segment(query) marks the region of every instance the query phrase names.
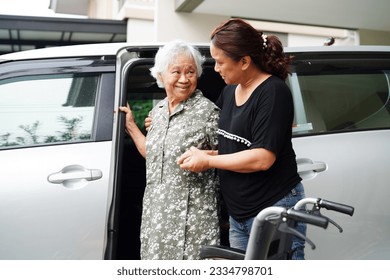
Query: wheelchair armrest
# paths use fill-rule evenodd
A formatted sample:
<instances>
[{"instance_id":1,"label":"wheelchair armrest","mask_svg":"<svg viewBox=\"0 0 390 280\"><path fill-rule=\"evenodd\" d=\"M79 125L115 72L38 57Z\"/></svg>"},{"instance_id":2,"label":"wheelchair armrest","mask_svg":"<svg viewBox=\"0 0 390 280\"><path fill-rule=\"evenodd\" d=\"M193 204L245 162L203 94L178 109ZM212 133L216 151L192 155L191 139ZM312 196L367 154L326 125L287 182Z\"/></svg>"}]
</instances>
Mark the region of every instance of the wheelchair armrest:
<instances>
[{"instance_id":1,"label":"wheelchair armrest","mask_svg":"<svg viewBox=\"0 0 390 280\"><path fill-rule=\"evenodd\" d=\"M203 259L215 259L236 260L244 260L245 255L245 251L225 246L219 245L202 245L200 256Z\"/></svg>"}]
</instances>

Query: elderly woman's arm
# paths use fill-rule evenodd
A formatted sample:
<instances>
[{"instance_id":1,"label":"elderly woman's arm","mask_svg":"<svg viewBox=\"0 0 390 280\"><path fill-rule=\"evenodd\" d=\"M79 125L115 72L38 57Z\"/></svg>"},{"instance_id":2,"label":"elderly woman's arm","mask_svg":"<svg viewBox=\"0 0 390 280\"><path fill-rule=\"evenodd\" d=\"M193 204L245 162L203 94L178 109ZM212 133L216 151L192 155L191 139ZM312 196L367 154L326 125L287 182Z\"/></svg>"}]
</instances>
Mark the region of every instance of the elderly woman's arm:
<instances>
[{"instance_id":1,"label":"elderly woman's arm","mask_svg":"<svg viewBox=\"0 0 390 280\"><path fill-rule=\"evenodd\" d=\"M129 105L128 103L126 107L122 106L118 109L126 114L126 121L125 125L127 133L128 133L133 140L140 154L145 158L146 156L146 138L136 124Z\"/></svg>"}]
</instances>

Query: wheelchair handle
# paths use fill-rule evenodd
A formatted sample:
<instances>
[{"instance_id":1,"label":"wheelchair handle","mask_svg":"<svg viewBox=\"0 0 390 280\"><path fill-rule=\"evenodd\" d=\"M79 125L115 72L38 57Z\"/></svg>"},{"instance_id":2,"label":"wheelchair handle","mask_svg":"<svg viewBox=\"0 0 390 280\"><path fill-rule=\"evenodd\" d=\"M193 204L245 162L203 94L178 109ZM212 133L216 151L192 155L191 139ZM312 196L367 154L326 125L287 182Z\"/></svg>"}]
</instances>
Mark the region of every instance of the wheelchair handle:
<instances>
[{"instance_id":1,"label":"wheelchair handle","mask_svg":"<svg viewBox=\"0 0 390 280\"><path fill-rule=\"evenodd\" d=\"M304 198L297 202L293 208L293 209L297 210L301 210L304 209L305 205L308 204L313 204L317 207L320 208L324 208L328 210L331 210L346 214L352 216L354 212L354 207L348 205L330 201L319 198Z\"/></svg>"},{"instance_id":2,"label":"wheelchair handle","mask_svg":"<svg viewBox=\"0 0 390 280\"><path fill-rule=\"evenodd\" d=\"M354 212L354 207L347 205L327 200L321 199L318 203L320 207L324 208L328 210L331 210L346 214L352 216Z\"/></svg>"},{"instance_id":3,"label":"wheelchair handle","mask_svg":"<svg viewBox=\"0 0 390 280\"><path fill-rule=\"evenodd\" d=\"M311 214L301 211L292 209L288 209L286 215L287 213L286 217L287 219L291 219L298 222L301 222L314 225L326 229L328 225L329 221L326 217Z\"/></svg>"}]
</instances>

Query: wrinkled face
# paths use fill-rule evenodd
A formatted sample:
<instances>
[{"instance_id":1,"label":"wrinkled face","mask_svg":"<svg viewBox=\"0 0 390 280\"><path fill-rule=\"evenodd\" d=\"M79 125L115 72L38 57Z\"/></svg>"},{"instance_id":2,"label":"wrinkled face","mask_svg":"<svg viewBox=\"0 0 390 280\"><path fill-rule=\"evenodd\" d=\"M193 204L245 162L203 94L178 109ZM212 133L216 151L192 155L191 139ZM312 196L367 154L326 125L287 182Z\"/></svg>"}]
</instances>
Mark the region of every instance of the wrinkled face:
<instances>
[{"instance_id":1,"label":"wrinkled face","mask_svg":"<svg viewBox=\"0 0 390 280\"><path fill-rule=\"evenodd\" d=\"M240 60L239 62L235 61L226 55L223 50L218 48L212 44L211 43L210 50L211 55L215 61L215 63L214 70L219 73L227 85L228 84L238 84L242 73Z\"/></svg>"},{"instance_id":2,"label":"wrinkled face","mask_svg":"<svg viewBox=\"0 0 390 280\"><path fill-rule=\"evenodd\" d=\"M194 59L190 57L182 55L178 55L173 62L163 74L162 72L160 78L164 86L169 100L174 106L181 102L189 98L194 92L197 86L197 76L196 65Z\"/></svg>"}]
</instances>

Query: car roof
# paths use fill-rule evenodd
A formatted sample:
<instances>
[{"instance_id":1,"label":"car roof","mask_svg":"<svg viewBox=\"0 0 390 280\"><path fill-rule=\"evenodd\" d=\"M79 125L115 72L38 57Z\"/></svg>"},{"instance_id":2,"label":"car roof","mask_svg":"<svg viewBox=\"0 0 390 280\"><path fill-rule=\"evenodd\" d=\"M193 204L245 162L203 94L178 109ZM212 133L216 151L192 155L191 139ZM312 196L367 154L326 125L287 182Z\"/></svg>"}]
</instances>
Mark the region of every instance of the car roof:
<instances>
[{"instance_id":1,"label":"car roof","mask_svg":"<svg viewBox=\"0 0 390 280\"><path fill-rule=\"evenodd\" d=\"M99 56L116 55L120 50L130 48L154 48L156 49L166 42L142 43L136 43L120 42L118 43L107 43L87 44L64 46L52 47L22 51L10 53L8 54L0 55L0 61L13 60L39 59L44 58L61 58L72 57L95 56ZM194 45L201 47L208 47L210 44L200 43L191 43Z\"/></svg>"},{"instance_id":2,"label":"car roof","mask_svg":"<svg viewBox=\"0 0 390 280\"><path fill-rule=\"evenodd\" d=\"M51 58L82 57L85 56L97 56L116 55L121 50L127 48L157 48L165 43L130 43L124 42L122 43L107 43L89 44L65 46L53 47L23 51L0 55L0 62L9 61L32 59ZM288 53L292 52L295 53L304 52L308 53L312 52L316 53L321 52L390 52L390 46L315 46L313 47L286 47L284 52ZM206 47L210 44L202 43L191 43L194 45L201 47Z\"/></svg>"},{"instance_id":3,"label":"car roof","mask_svg":"<svg viewBox=\"0 0 390 280\"><path fill-rule=\"evenodd\" d=\"M11 53L0 56L0 60L22 60L27 59L50 58L72 57L77 56L95 56L112 55L116 55L120 49L133 46L129 43L102 43L98 44L88 44L76 45L64 46L52 47L16 52Z\"/></svg>"}]
</instances>

